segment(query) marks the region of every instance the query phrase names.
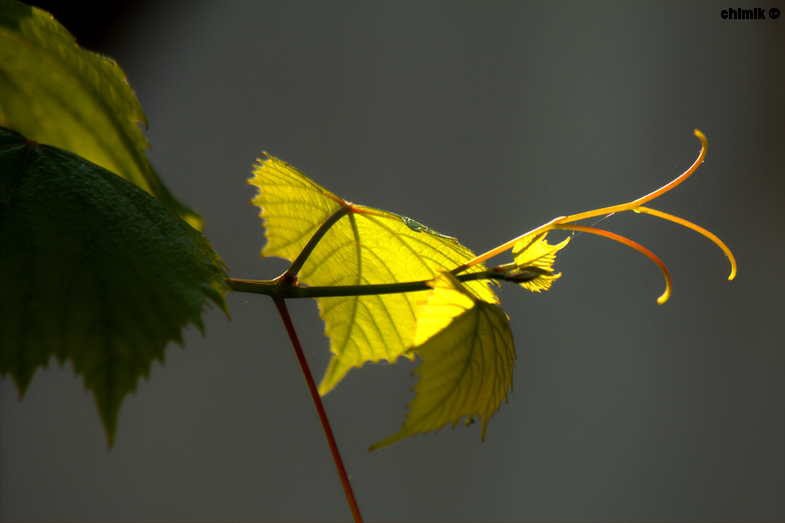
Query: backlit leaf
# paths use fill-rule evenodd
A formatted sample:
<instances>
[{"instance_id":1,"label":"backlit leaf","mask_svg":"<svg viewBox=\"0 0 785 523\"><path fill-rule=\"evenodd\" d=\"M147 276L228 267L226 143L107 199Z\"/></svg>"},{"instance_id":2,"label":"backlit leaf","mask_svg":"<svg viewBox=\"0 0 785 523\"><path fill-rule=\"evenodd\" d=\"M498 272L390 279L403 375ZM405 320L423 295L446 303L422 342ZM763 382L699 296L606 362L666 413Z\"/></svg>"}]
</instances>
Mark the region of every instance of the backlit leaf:
<instances>
[{"instance_id":1,"label":"backlit leaf","mask_svg":"<svg viewBox=\"0 0 785 523\"><path fill-rule=\"evenodd\" d=\"M38 367L46 366L53 355L62 363L69 360L94 397L111 445L123 396L134 390L140 376L147 376L153 359L163 361L164 349L170 340L182 344L182 330L189 322L203 330L201 314L210 300L227 313L224 294L227 289L222 261L202 235L137 186L69 152L27 141L15 132L0 128L0 341L0 373L12 375L20 394L24 393Z\"/></svg>"},{"instance_id":2,"label":"backlit leaf","mask_svg":"<svg viewBox=\"0 0 785 523\"><path fill-rule=\"evenodd\" d=\"M410 410L401 431L371 447L371 451L386 446L412 435L440 429L449 422L455 426L464 416L466 425L471 423L476 413L482 422L481 437L484 441L488 421L507 397L507 390L512 388L512 374L515 357L512 335L507 317L499 306L479 300L449 273L442 273L432 283L434 291L417 315L417 322L412 353L418 353L423 362L414 372L421 377L415 388L417 395L410 405Z\"/></svg>"},{"instance_id":3,"label":"backlit leaf","mask_svg":"<svg viewBox=\"0 0 785 523\"><path fill-rule=\"evenodd\" d=\"M320 186L284 162L270 157L257 165L250 183L261 188L253 203L261 207L268 241L261 254L294 260L324 221L341 207L349 206L348 212L329 229L304 264L299 274L299 281L312 286L363 285L430 280L440 271L454 268L473 258L474 254L451 237L440 234L411 219L380 210L350 204ZM319 388L321 395L329 392L351 368L360 366L367 361L376 362L383 360L394 362L399 356L414 357L408 351L412 342L415 324L414 311L425 296L419 292L382 295L318 298L321 314L326 324L326 335L330 337L332 358ZM487 302L498 302L496 297L485 282L475 281L465 286L473 295ZM486 268L478 264L467 272L482 272Z\"/></svg>"},{"instance_id":4,"label":"backlit leaf","mask_svg":"<svg viewBox=\"0 0 785 523\"><path fill-rule=\"evenodd\" d=\"M547 232L540 234L532 234L525 236L514 245L513 252L516 268L522 270L528 267L533 267L545 271L552 272L556 256L556 252L565 247L569 241L569 237L557 245L550 245L546 239ZM562 275L558 274L541 274L534 278L527 281L520 282L521 286L531 291L538 292L549 289L553 281Z\"/></svg>"},{"instance_id":5,"label":"backlit leaf","mask_svg":"<svg viewBox=\"0 0 785 523\"><path fill-rule=\"evenodd\" d=\"M0 125L15 130L31 140L68 150L132 182L154 196L195 228L202 229L202 218L175 199L152 169L144 151L149 145L138 124L147 125L145 115L121 68L112 60L80 48L71 34L45 11L10 0L0 0Z\"/></svg>"}]
</instances>

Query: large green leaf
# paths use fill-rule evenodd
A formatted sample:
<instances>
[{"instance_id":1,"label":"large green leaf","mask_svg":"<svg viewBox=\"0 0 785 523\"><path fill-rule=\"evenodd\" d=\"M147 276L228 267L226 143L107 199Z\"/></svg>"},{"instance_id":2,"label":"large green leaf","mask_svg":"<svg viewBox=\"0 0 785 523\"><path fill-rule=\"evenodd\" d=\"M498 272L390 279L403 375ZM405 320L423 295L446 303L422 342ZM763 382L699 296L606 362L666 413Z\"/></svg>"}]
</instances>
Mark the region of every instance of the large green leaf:
<instances>
[{"instance_id":1,"label":"large green leaf","mask_svg":"<svg viewBox=\"0 0 785 523\"><path fill-rule=\"evenodd\" d=\"M9 0L0 0L0 125L17 131L31 140L68 150L132 182L154 196L197 229L202 228L202 218L174 198L153 170L145 154L148 143L138 124L147 125L145 115L121 68L114 61L79 48L72 35L45 11Z\"/></svg>"},{"instance_id":2,"label":"large green leaf","mask_svg":"<svg viewBox=\"0 0 785 523\"><path fill-rule=\"evenodd\" d=\"M228 313L224 297L227 287L222 261L202 235L137 186L69 152L28 141L15 132L0 128L0 329L0 374L10 373L22 395L38 367L46 366L53 354L61 363L68 360L93 393L111 445L122 398L136 387L139 377L148 375L152 359L163 361L165 345L172 340L182 344L182 328L192 322L202 331L201 313L210 300Z\"/></svg>"},{"instance_id":3,"label":"large green leaf","mask_svg":"<svg viewBox=\"0 0 785 523\"><path fill-rule=\"evenodd\" d=\"M484 441L488 421L507 396L507 390L512 387L512 374L515 357L512 335L507 317L499 306L479 300L449 273L443 273L432 282L434 291L418 314L416 331L411 352L416 352L422 359L422 364L414 371L421 376L415 388L417 395L410 405L410 410L401 432L373 445L371 450L383 447L415 434L440 429L449 422L455 426L464 416L466 425L472 422L476 413L482 422L481 437Z\"/></svg>"},{"instance_id":4,"label":"large green leaf","mask_svg":"<svg viewBox=\"0 0 785 523\"><path fill-rule=\"evenodd\" d=\"M268 241L262 252L266 256L276 256L292 260L297 257L320 226L337 210L347 206L347 213L330 228L307 259L299 274L299 281L315 286L362 285L431 280L439 271L452 269L474 258L474 254L453 238L437 233L413 220L388 212L350 204L317 184L284 162L268 156L255 167L255 176L248 182L259 187L261 192L252 202L261 207ZM350 369L366 362L395 361L399 356L414 357L409 351L414 336L415 310L427 295L420 293L318 298L333 356L319 388L321 395L335 387ZM483 281L467 283L467 288L478 298L487 302L498 302L496 296ZM485 271L485 266L477 265L466 272Z\"/></svg>"}]
</instances>

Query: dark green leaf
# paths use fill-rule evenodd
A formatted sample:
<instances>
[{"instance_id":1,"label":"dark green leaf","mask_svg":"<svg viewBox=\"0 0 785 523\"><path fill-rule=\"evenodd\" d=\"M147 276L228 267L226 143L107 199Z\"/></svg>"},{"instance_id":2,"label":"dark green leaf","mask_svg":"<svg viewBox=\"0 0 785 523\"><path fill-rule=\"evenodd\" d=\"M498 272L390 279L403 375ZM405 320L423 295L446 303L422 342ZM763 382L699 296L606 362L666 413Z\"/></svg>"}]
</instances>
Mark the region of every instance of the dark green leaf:
<instances>
[{"instance_id":1,"label":"dark green leaf","mask_svg":"<svg viewBox=\"0 0 785 523\"><path fill-rule=\"evenodd\" d=\"M144 151L149 145L138 124L147 125L145 115L121 68L113 60L79 48L71 34L45 11L8 0L0 0L0 125L16 130L29 139L68 150L132 182L154 196L197 229L201 229L203 222L199 215L176 200L153 170Z\"/></svg>"},{"instance_id":2,"label":"dark green leaf","mask_svg":"<svg viewBox=\"0 0 785 523\"><path fill-rule=\"evenodd\" d=\"M163 361L165 345L172 340L182 344L182 328L191 323L202 329L201 313L210 300L227 312L224 293L227 289L223 263L203 236L136 185L69 152L28 141L19 134L0 128L0 339L0 374L11 374L21 395L38 367L45 366L53 355L62 363L68 360L94 395L111 445L122 398L135 389L139 376L147 376L153 359Z\"/></svg>"}]
</instances>

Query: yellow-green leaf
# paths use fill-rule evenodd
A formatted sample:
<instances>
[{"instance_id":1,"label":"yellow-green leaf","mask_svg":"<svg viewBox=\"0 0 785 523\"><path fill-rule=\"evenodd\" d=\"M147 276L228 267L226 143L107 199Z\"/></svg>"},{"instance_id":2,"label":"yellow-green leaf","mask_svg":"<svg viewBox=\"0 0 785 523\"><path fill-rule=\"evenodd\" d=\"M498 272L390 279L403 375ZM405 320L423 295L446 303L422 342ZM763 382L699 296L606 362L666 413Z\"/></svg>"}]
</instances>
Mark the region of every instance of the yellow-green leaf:
<instances>
[{"instance_id":1,"label":"yellow-green leaf","mask_svg":"<svg viewBox=\"0 0 785 523\"><path fill-rule=\"evenodd\" d=\"M348 207L347 213L328 230L304 264L299 274L298 281L314 286L359 285L397 283L432 279L439 271L452 269L472 259L474 254L454 239L438 233L410 219L388 212L351 204L323 188L284 162L269 156L255 167L254 176L249 182L261 189L253 203L262 208L261 216L265 221L267 243L262 252L263 256L276 256L292 260L296 258L323 222L341 207ZM393 362L400 356L413 357L407 350L411 347L415 323L414 310L425 297L421 292L382 295L318 298L333 356L319 388L321 395L330 392L351 368L382 360ZM473 281L466 286L477 297L488 302L499 301L485 282ZM486 268L478 264L467 272L482 272Z\"/></svg>"},{"instance_id":2,"label":"yellow-green leaf","mask_svg":"<svg viewBox=\"0 0 785 523\"><path fill-rule=\"evenodd\" d=\"M419 354L423 363L414 371L421 377L415 388L417 395L410 405L410 410L401 431L371 447L371 451L386 446L412 435L440 429L449 422L454 426L465 416L467 425L478 415L482 424L481 437L484 441L488 421L507 397L507 390L512 388L512 376L515 354L508 318L499 306L479 300L449 273L443 273L432 282L434 291L417 315L417 323L412 352Z\"/></svg>"},{"instance_id":3,"label":"yellow-green leaf","mask_svg":"<svg viewBox=\"0 0 785 523\"><path fill-rule=\"evenodd\" d=\"M545 271L552 272L556 256L556 252L565 247L569 241L569 237L557 245L550 245L546 239L547 232L540 234L532 234L525 236L514 245L513 252L516 269L522 270L528 267L533 267ZM549 289L553 281L562 275L558 274L541 274L534 278L520 283L521 286L531 291L538 292Z\"/></svg>"},{"instance_id":4,"label":"yellow-green leaf","mask_svg":"<svg viewBox=\"0 0 785 523\"><path fill-rule=\"evenodd\" d=\"M80 48L71 34L45 11L10 0L0 0L0 125L17 131L30 140L68 150L130 181L158 199L196 229L201 229L203 222L200 216L174 198L152 168L145 154L148 143L138 124L147 125L145 115L121 68L112 60Z\"/></svg>"}]
</instances>

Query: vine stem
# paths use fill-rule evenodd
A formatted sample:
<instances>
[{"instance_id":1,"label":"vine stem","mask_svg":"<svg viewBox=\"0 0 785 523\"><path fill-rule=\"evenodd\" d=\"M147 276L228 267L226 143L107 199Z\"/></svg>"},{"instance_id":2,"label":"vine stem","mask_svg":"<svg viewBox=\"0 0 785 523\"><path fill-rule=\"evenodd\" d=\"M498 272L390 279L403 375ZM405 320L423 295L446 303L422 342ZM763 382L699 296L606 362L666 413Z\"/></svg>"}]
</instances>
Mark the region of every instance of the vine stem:
<instances>
[{"instance_id":1,"label":"vine stem","mask_svg":"<svg viewBox=\"0 0 785 523\"><path fill-rule=\"evenodd\" d=\"M682 174L664 186L642 197L627 203L598 209L573 215L558 217L473 259L451 271L454 275L460 273L472 266L485 261L514 247L516 243L528 235L539 234L576 221L630 210L655 215L661 218L679 223L695 230L717 243L716 236L708 236L705 230L692 224L687 225L685 220L676 221L669 215L641 206L648 202L671 190L691 176L704 161L708 147L705 135L695 128L694 134L701 142L701 150L698 157L690 167ZM732 270L730 280L736 274L735 260L731 257ZM726 247L722 247L725 252L729 252Z\"/></svg>"},{"instance_id":2,"label":"vine stem","mask_svg":"<svg viewBox=\"0 0 785 523\"><path fill-rule=\"evenodd\" d=\"M290 339L303 373L310 393L314 403L332 455L354 522L361 523L362 519L349 479L317 388L298 338L283 297L275 292L272 297Z\"/></svg>"},{"instance_id":3,"label":"vine stem","mask_svg":"<svg viewBox=\"0 0 785 523\"><path fill-rule=\"evenodd\" d=\"M374 295L405 293L431 290L432 279L416 281L382 284L370 284L343 286L306 286L292 285L287 279L287 273L274 280L251 280L230 278L226 280L233 292L238 292L267 295L272 296L277 294L284 299L293 299ZM534 267L527 267L525 273L512 276L503 271L500 266L483 272L466 273L458 275L457 279L462 282L489 279L519 283L530 280L544 273L549 275L549 271L543 271ZM278 283L282 281L286 281L286 286Z\"/></svg>"}]
</instances>

